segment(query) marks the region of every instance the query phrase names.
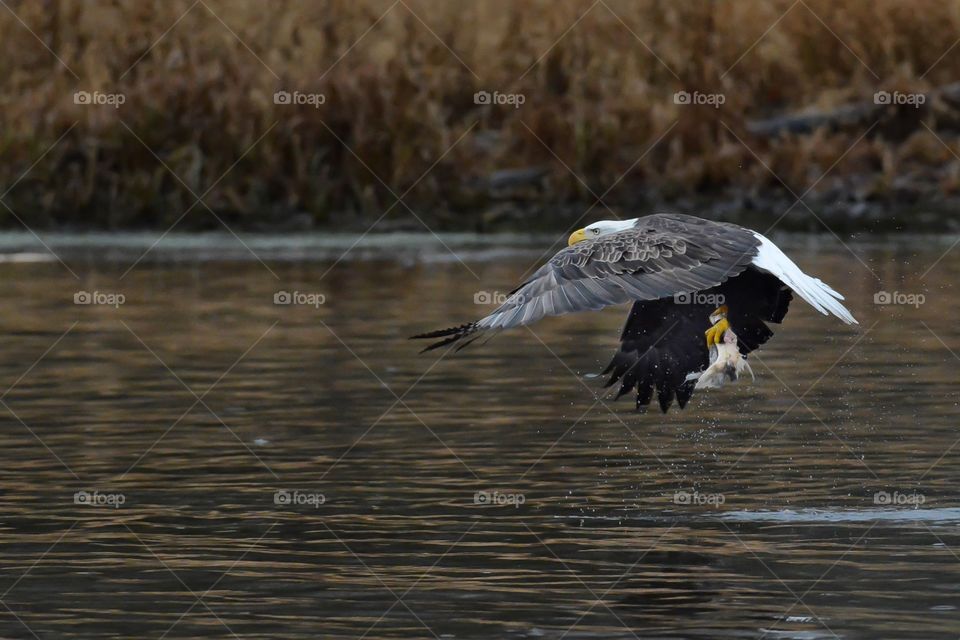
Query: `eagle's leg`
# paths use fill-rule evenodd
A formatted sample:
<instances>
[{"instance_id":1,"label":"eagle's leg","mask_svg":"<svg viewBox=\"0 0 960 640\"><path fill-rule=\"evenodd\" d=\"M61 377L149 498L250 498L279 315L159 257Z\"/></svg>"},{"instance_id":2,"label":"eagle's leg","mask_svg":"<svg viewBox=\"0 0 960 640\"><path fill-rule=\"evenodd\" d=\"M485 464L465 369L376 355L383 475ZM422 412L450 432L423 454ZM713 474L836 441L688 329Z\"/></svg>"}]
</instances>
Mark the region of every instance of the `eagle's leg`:
<instances>
[{"instance_id":1,"label":"eagle's leg","mask_svg":"<svg viewBox=\"0 0 960 640\"><path fill-rule=\"evenodd\" d=\"M710 314L709 319L714 324L705 332L707 348L720 343L726 330L731 327L727 318L728 309L726 305L721 305Z\"/></svg>"}]
</instances>

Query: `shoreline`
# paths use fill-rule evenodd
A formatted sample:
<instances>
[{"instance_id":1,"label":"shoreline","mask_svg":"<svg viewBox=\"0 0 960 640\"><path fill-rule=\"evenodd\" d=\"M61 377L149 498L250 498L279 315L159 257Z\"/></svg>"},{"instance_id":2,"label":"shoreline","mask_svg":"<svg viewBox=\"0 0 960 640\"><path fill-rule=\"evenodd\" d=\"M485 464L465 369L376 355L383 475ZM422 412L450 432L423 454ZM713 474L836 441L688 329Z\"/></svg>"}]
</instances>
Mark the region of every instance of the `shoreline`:
<instances>
[{"instance_id":1,"label":"shoreline","mask_svg":"<svg viewBox=\"0 0 960 640\"><path fill-rule=\"evenodd\" d=\"M394 215L372 212L341 211L324 216L324 221L304 211L273 209L269 217L226 210L194 211L178 220L141 224L111 224L107 221L96 221L91 224L77 224L75 215L49 215L39 220L34 216L8 216L0 220L0 232L30 230L40 233L157 232L171 231L198 233L222 230L251 233L350 232L500 233L558 233L604 219L624 219L665 212L684 213L719 221L734 223L760 231L840 234L927 233L960 232L960 195L931 194L919 198L877 201L855 200L833 193L829 199L808 197L802 202L783 192L757 193L740 192L715 195L702 194L674 200L637 198L631 203L611 202L606 205L585 201L555 203L518 198L492 199L483 205L464 210L411 205L394 208ZM22 206L17 211L30 211Z\"/></svg>"}]
</instances>

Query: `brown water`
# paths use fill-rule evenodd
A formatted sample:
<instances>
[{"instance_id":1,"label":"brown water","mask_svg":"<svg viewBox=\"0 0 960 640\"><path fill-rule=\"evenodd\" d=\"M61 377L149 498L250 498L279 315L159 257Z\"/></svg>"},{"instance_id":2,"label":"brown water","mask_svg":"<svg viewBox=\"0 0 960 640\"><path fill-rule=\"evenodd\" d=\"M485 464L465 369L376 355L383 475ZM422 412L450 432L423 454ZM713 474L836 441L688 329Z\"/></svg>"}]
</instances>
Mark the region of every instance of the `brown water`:
<instances>
[{"instance_id":1,"label":"brown water","mask_svg":"<svg viewBox=\"0 0 960 640\"><path fill-rule=\"evenodd\" d=\"M267 264L216 249L154 252L122 278L140 250L82 246L57 250L78 279L58 262L0 264L0 380L3 445L0 449L0 636L12 638L122 637L433 638L956 638L960 632L960 531L958 391L960 247L920 277L950 245L941 239L851 245L859 260L832 240L799 238L788 245L798 262L845 292L861 326L849 328L796 302L776 338L752 360L757 382L696 396L685 412L636 414L629 401L606 401L595 378L614 348L624 309L544 321L456 355L418 355L406 335L475 318L491 307L474 304L475 292L507 292L539 252L450 241L467 267L434 243L410 240L367 246L323 275L348 243L298 251L282 243L251 245ZM926 295L920 306L873 304L879 288ZM123 293L123 306L73 304L78 290ZM321 306L273 304L278 290L324 294ZM96 492L102 507L74 503L77 491Z\"/></svg>"}]
</instances>

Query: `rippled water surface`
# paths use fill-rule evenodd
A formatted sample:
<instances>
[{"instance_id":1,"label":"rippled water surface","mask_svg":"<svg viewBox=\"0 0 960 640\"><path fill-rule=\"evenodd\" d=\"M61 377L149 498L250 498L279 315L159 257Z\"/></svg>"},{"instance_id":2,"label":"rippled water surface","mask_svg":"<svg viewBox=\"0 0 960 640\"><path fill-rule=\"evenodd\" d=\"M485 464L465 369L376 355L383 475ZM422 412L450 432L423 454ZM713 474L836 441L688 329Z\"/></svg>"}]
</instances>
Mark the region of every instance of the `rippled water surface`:
<instances>
[{"instance_id":1,"label":"rippled water surface","mask_svg":"<svg viewBox=\"0 0 960 640\"><path fill-rule=\"evenodd\" d=\"M550 239L369 238L338 262L355 238L245 238L253 255L234 239L167 239L137 263L154 238L48 237L63 265L28 237L2 237L0 364L0 514L0 636L14 638L120 637L435 638L956 638L960 632L960 535L958 388L960 247L942 257L953 239L931 238L840 245L832 237L784 239L796 261L846 293L861 326L847 327L795 301L777 336L752 359L757 382L697 395L684 412L637 414L628 400L610 401L595 377L613 351L625 308L545 321L456 354L419 354L407 335L474 319L536 263ZM120 306L74 304L75 293L123 294ZM922 304L873 304L880 290L923 295ZM274 305L280 291L288 292L317 305Z\"/></svg>"}]
</instances>

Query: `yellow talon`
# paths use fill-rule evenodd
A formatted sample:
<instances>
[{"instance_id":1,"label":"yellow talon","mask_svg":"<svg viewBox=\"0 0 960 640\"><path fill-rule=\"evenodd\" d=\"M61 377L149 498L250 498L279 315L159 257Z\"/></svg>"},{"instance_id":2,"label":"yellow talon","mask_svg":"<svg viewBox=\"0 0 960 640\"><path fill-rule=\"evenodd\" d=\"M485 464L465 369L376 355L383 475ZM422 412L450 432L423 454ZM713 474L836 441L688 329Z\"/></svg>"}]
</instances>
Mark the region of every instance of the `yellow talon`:
<instances>
[{"instance_id":1,"label":"yellow talon","mask_svg":"<svg viewBox=\"0 0 960 640\"><path fill-rule=\"evenodd\" d=\"M722 342L724 333L731 327L726 317L728 310L726 305L722 305L710 314L709 318L714 324L705 332L707 348Z\"/></svg>"}]
</instances>

